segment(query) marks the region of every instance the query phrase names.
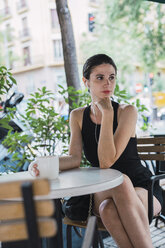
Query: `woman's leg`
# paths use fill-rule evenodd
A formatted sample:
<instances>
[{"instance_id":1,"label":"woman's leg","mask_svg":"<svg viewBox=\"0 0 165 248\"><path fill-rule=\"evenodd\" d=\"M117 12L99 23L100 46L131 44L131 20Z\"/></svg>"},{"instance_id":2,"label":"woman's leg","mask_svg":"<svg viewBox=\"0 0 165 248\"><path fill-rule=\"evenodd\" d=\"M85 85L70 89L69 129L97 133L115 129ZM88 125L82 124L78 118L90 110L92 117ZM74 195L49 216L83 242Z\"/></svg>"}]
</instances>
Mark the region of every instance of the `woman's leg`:
<instances>
[{"instance_id":1,"label":"woman's leg","mask_svg":"<svg viewBox=\"0 0 165 248\"><path fill-rule=\"evenodd\" d=\"M101 218L103 222L105 227L109 232L114 239L116 243L119 247L128 248L133 248L133 246L130 241L128 236L123 226L119 215L116 207L112 198L104 200L104 201L100 204L99 211L101 215ZM107 217L108 215L108 219ZM122 243L122 247L121 245Z\"/></svg>"},{"instance_id":2,"label":"woman's leg","mask_svg":"<svg viewBox=\"0 0 165 248\"><path fill-rule=\"evenodd\" d=\"M95 196L95 208L96 212L100 211L100 215L102 219L103 223L106 222L105 224L111 221L109 215L107 215L107 205L105 201L104 205L100 205L105 199L112 198L118 214L120 222L123 227L123 232L125 232L124 236L128 235L128 239L134 248L149 248L153 247L152 244L152 240L151 240L149 227L148 218L145 207L144 207L142 202L137 195L135 190L130 180L127 176L124 176L124 183L119 186L113 189L98 193ZM116 236L112 235L115 240L118 240L119 233L116 232ZM123 244L118 242L119 247L125 247ZM113 227L109 228L113 230ZM108 229L109 233L111 231ZM121 228L118 229L121 230Z\"/></svg>"},{"instance_id":3,"label":"woman's leg","mask_svg":"<svg viewBox=\"0 0 165 248\"><path fill-rule=\"evenodd\" d=\"M142 202L146 210L147 214L148 214L148 191L143 188L137 187L136 186L135 190L139 198ZM154 195L153 204L154 209L154 213L153 215L155 216L159 214L161 210L161 205L160 203Z\"/></svg>"}]
</instances>

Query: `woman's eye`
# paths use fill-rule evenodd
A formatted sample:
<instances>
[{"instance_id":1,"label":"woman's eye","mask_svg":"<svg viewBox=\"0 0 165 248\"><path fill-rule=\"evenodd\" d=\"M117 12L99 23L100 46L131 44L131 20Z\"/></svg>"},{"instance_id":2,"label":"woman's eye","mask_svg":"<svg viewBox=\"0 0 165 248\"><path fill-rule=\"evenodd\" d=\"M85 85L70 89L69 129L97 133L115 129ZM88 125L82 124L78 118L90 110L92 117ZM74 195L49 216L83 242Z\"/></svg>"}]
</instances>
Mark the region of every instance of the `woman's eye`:
<instances>
[{"instance_id":1,"label":"woman's eye","mask_svg":"<svg viewBox=\"0 0 165 248\"><path fill-rule=\"evenodd\" d=\"M110 76L109 79L111 81L113 81L115 78L115 76Z\"/></svg>"},{"instance_id":2,"label":"woman's eye","mask_svg":"<svg viewBox=\"0 0 165 248\"><path fill-rule=\"evenodd\" d=\"M96 78L99 80L102 80L103 78L104 77L100 76Z\"/></svg>"}]
</instances>

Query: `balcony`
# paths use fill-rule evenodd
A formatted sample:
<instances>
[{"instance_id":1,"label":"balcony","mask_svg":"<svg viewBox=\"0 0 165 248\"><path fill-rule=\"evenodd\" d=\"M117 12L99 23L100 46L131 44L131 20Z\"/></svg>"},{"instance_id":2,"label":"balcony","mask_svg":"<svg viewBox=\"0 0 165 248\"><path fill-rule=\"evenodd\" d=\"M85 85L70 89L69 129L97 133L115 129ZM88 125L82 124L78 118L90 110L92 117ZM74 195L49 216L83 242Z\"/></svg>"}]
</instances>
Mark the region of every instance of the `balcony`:
<instances>
[{"instance_id":1,"label":"balcony","mask_svg":"<svg viewBox=\"0 0 165 248\"><path fill-rule=\"evenodd\" d=\"M24 28L21 32L20 30L20 38L22 42L23 42L27 41L31 39L30 34L30 32L28 28Z\"/></svg>"},{"instance_id":2,"label":"balcony","mask_svg":"<svg viewBox=\"0 0 165 248\"><path fill-rule=\"evenodd\" d=\"M11 18L11 12L10 7L6 7L0 11L0 15L3 21L4 20Z\"/></svg>"},{"instance_id":3,"label":"balcony","mask_svg":"<svg viewBox=\"0 0 165 248\"><path fill-rule=\"evenodd\" d=\"M17 2L17 11L18 13L22 13L28 10L28 8L27 1L25 0L19 0L19 2Z\"/></svg>"},{"instance_id":4,"label":"balcony","mask_svg":"<svg viewBox=\"0 0 165 248\"><path fill-rule=\"evenodd\" d=\"M26 57L25 59L25 56L20 60L16 62L14 67L12 71L12 73L16 74L23 73L23 72L35 70L43 68L45 65L45 60L43 56L44 55L34 56L29 54L29 61Z\"/></svg>"}]
</instances>

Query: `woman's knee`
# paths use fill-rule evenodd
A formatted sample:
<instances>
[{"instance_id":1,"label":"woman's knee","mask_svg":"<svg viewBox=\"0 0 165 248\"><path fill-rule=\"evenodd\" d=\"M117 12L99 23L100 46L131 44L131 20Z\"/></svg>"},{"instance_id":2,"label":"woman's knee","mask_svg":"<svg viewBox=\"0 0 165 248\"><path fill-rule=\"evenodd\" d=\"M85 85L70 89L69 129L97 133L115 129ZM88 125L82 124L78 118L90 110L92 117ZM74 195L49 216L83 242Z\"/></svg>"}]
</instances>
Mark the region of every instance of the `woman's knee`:
<instances>
[{"instance_id":1,"label":"woman's knee","mask_svg":"<svg viewBox=\"0 0 165 248\"><path fill-rule=\"evenodd\" d=\"M108 227L109 230L116 225L116 221L117 221L119 217L118 214L115 204L112 198L111 198L104 200L100 205L99 209L99 213L102 220L105 226Z\"/></svg>"},{"instance_id":2,"label":"woman's knee","mask_svg":"<svg viewBox=\"0 0 165 248\"><path fill-rule=\"evenodd\" d=\"M113 199L117 198L118 196L121 200L122 198L126 200L128 198L132 199L130 198L134 195L133 194L135 195L135 190L131 181L127 175L123 175L124 177L123 183L117 187L116 186L113 190Z\"/></svg>"},{"instance_id":3,"label":"woman's knee","mask_svg":"<svg viewBox=\"0 0 165 248\"><path fill-rule=\"evenodd\" d=\"M132 189L133 186L131 181L129 177L127 175L123 175L123 183L119 185L119 186L114 188L113 191L121 191L119 190L124 191L122 190L126 190L130 189L128 190Z\"/></svg>"},{"instance_id":4,"label":"woman's knee","mask_svg":"<svg viewBox=\"0 0 165 248\"><path fill-rule=\"evenodd\" d=\"M111 199L106 199L102 202L101 203L99 207L99 213L101 217L105 217L109 216L109 213L112 213L113 209L113 204L114 204L112 199L110 198Z\"/></svg>"}]
</instances>

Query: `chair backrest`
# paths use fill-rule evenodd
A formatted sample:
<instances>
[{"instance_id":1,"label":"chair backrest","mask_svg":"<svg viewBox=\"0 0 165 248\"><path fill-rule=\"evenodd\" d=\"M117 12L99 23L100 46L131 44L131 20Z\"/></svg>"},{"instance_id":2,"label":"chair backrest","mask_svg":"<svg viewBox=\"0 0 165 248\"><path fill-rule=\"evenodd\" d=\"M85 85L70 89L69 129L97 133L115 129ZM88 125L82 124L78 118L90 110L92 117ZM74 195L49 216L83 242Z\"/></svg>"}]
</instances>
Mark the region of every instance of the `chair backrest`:
<instances>
[{"instance_id":1,"label":"chair backrest","mask_svg":"<svg viewBox=\"0 0 165 248\"><path fill-rule=\"evenodd\" d=\"M160 161L165 161L165 137L146 137L142 138L138 138L137 141L137 146L138 152L140 159L145 161L147 160L154 161L152 160L156 161L156 169L155 173L158 174L160 171Z\"/></svg>"},{"instance_id":2,"label":"chair backrest","mask_svg":"<svg viewBox=\"0 0 165 248\"><path fill-rule=\"evenodd\" d=\"M151 137L145 138L145 137L143 138L138 138L137 141L138 146L138 151L139 155L142 160L149 160L164 161L165 159L165 137Z\"/></svg>"},{"instance_id":3,"label":"chair backrest","mask_svg":"<svg viewBox=\"0 0 165 248\"><path fill-rule=\"evenodd\" d=\"M56 233L56 223L52 216L54 212L54 202L51 200L42 200L42 196L48 195L50 190L49 183L47 179L38 179L30 181L19 181L3 183L0 183L0 242L6 242L24 240L28 240L31 248L35 247L36 248L40 247L40 237L53 237Z\"/></svg>"},{"instance_id":4,"label":"chair backrest","mask_svg":"<svg viewBox=\"0 0 165 248\"><path fill-rule=\"evenodd\" d=\"M153 190L154 184L155 182L163 179L164 177L165 179L165 174L164 168L162 172L161 165L162 161L165 161L165 137L146 137L142 138L138 138L137 141L137 146L138 152L140 159L144 161L147 168L152 169L155 175L150 178L150 181L148 187L148 204L149 208L148 214L149 222L150 224L153 218ZM153 166L149 168L150 164Z\"/></svg>"}]
</instances>

